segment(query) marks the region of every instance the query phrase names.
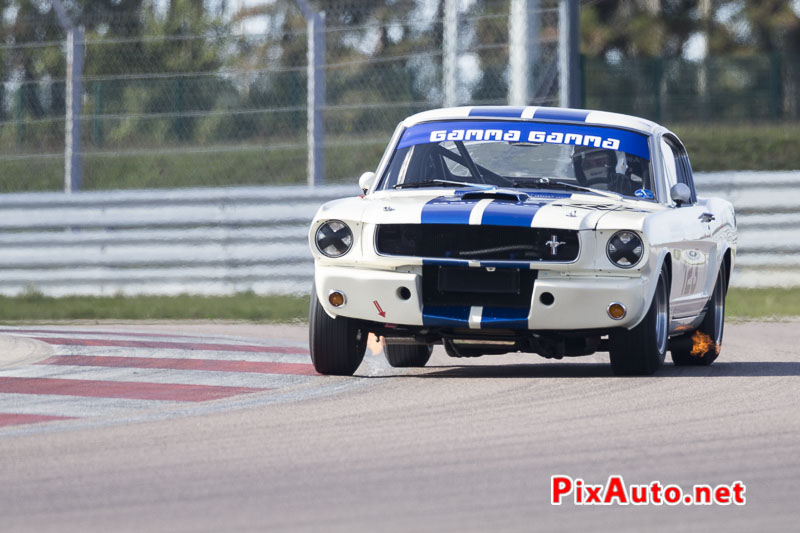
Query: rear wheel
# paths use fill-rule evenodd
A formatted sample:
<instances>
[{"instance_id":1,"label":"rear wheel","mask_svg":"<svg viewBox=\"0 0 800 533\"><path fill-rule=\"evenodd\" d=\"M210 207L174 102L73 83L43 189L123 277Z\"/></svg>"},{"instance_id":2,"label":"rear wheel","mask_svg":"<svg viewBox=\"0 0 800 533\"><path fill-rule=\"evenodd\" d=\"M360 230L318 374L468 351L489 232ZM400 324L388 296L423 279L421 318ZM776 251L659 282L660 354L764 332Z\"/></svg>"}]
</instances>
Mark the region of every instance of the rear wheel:
<instances>
[{"instance_id":1,"label":"rear wheel","mask_svg":"<svg viewBox=\"0 0 800 533\"><path fill-rule=\"evenodd\" d=\"M719 272L713 293L707 304L705 317L699 328L690 336L691 342L675 343L675 347L671 348L671 357L674 364L678 366L709 366L718 356L721 348L724 326L724 311L727 281L725 268L721 268Z\"/></svg>"},{"instance_id":2,"label":"rear wheel","mask_svg":"<svg viewBox=\"0 0 800 533\"><path fill-rule=\"evenodd\" d=\"M387 344L384 349L387 360L392 367L424 367L432 355L433 345L399 345Z\"/></svg>"},{"instance_id":3,"label":"rear wheel","mask_svg":"<svg viewBox=\"0 0 800 533\"><path fill-rule=\"evenodd\" d=\"M317 297L315 288L312 287L311 299L309 313L309 336L310 352L313 365L316 371L321 374L332 375L353 375L363 359L366 348L368 332L360 328L358 321L342 316L331 318L324 310Z\"/></svg>"},{"instance_id":4,"label":"rear wheel","mask_svg":"<svg viewBox=\"0 0 800 533\"><path fill-rule=\"evenodd\" d=\"M662 266L652 302L645 318L631 330L619 329L610 334L610 362L615 375L653 375L663 363L667 348L669 316L669 305L666 272Z\"/></svg>"}]
</instances>

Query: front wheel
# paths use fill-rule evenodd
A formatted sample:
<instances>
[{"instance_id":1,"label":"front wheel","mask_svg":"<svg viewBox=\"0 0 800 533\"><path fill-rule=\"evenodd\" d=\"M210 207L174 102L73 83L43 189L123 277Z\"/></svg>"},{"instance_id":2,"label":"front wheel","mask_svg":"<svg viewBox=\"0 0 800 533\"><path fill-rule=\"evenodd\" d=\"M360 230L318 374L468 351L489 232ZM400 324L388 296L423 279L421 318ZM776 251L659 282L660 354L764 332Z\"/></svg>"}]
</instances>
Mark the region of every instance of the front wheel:
<instances>
[{"instance_id":1,"label":"front wheel","mask_svg":"<svg viewBox=\"0 0 800 533\"><path fill-rule=\"evenodd\" d=\"M366 348L368 332L360 328L356 320L340 316L333 319L327 314L318 300L315 287L312 287L309 315L309 340L311 357L314 368L318 373L326 375L353 375L363 359Z\"/></svg>"},{"instance_id":2,"label":"front wheel","mask_svg":"<svg viewBox=\"0 0 800 533\"><path fill-rule=\"evenodd\" d=\"M645 318L631 330L621 329L615 331L609 335L610 347L610 360L614 375L653 375L662 364L666 356L669 321L669 301L666 272L662 266L652 302Z\"/></svg>"},{"instance_id":3,"label":"front wheel","mask_svg":"<svg viewBox=\"0 0 800 533\"><path fill-rule=\"evenodd\" d=\"M671 348L671 356L673 363L677 366L709 366L718 356L721 349L724 325L724 311L727 281L726 276L726 271L723 267L719 272L713 293L707 304L705 316L700 326L690 337L692 343L677 344Z\"/></svg>"},{"instance_id":4,"label":"front wheel","mask_svg":"<svg viewBox=\"0 0 800 533\"><path fill-rule=\"evenodd\" d=\"M427 363L431 356L433 349L433 345L401 345L387 344L384 349L387 360L392 367L424 367Z\"/></svg>"}]
</instances>

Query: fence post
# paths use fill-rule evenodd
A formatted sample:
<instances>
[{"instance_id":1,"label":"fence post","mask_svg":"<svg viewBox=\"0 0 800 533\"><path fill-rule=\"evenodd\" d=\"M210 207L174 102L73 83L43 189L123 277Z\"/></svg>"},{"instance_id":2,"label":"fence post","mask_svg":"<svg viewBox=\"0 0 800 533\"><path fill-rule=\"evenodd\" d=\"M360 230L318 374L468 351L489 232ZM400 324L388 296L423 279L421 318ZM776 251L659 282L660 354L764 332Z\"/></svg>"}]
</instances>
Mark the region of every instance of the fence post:
<instances>
[{"instance_id":1,"label":"fence post","mask_svg":"<svg viewBox=\"0 0 800 533\"><path fill-rule=\"evenodd\" d=\"M308 164L308 178L310 186L321 185L324 181L324 129L323 114L325 103L325 75L324 71L325 59L325 18L324 13L314 13L308 22L309 41L308 46L308 130L309 159Z\"/></svg>"},{"instance_id":2,"label":"fence post","mask_svg":"<svg viewBox=\"0 0 800 533\"><path fill-rule=\"evenodd\" d=\"M60 24L67 34L65 97L66 114L65 119L65 164L64 187L65 192L69 193L80 190L82 181L81 123L82 115L82 81L84 53L84 28L80 26L75 26L65 10L61 0L53 0L53 6Z\"/></svg>"},{"instance_id":3,"label":"fence post","mask_svg":"<svg viewBox=\"0 0 800 533\"><path fill-rule=\"evenodd\" d=\"M532 77L532 66L538 62L540 19L539 0L511 0L509 12L509 64L510 76L508 100L510 106L527 106L531 99Z\"/></svg>"},{"instance_id":4,"label":"fence post","mask_svg":"<svg viewBox=\"0 0 800 533\"><path fill-rule=\"evenodd\" d=\"M448 107L455 106L457 102L457 64L458 42L458 0L444 0L443 41L442 79L443 89L443 103L444 107Z\"/></svg>"},{"instance_id":5,"label":"fence post","mask_svg":"<svg viewBox=\"0 0 800 533\"><path fill-rule=\"evenodd\" d=\"M295 0L307 24L308 39L307 92L307 134L308 170L307 181L309 186L321 185L324 181L324 126L323 115L325 104L325 16L324 12L315 12L307 0Z\"/></svg>"},{"instance_id":6,"label":"fence post","mask_svg":"<svg viewBox=\"0 0 800 533\"><path fill-rule=\"evenodd\" d=\"M559 60L560 92L560 106L565 107L578 107L580 103L580 86L581 88L579 57L580 50L579 31L579 11L578 0L559 0Z\"/></svg>"},{"instance_id":7,"label":"fence post","mask_svg":"<svg viewBox=\"0 0 800 533\"><path fill-rule=\"evenodd\" d=\"M81 123L82 113L82 77L84 53L84 30L82 26L74 26L69 28L67 36L67 64L66 87L66 115L65 138L65 170L64 187L66 194L81 190L82 180Z\"/></svg>"}]
</instances>

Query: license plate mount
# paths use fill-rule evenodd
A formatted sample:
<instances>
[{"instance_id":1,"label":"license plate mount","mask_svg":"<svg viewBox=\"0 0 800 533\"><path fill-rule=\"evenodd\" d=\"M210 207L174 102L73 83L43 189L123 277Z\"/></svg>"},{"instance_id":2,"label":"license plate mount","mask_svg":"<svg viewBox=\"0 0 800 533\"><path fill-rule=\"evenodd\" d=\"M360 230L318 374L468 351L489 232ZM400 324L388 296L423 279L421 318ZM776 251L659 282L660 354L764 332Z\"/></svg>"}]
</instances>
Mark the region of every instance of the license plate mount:
<instances>
[{"instance_id":1,"label":"license plate mount","mask_svg":"<svg viewBox=\"0 0 800 533\"><path fill-rule=\"evenodd\" d=\"M440 293L476 293L509 294L519 295L521 288L519 269L510 269L500 268L489 270L485 268L451 267L440 267L438 273L437 288Z\"/></svg>"}]
</instances>

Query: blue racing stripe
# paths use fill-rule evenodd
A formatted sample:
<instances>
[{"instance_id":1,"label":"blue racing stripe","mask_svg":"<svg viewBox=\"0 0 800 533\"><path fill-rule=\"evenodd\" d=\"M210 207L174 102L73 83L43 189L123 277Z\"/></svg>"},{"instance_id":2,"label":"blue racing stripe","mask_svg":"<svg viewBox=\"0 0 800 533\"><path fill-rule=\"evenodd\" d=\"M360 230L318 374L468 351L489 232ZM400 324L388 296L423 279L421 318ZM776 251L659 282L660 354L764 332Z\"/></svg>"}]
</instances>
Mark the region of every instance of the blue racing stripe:
<instances>
[{"instance_id":1,"label":"blue racing stripe","mask_svg":"<svg viewBox=\"0 0 800 533\"><path fill-rule=\"evenodd\" d=\"M582 110L569 109L549 108L543 107L538 109L534 112L533 119L558 120L562 120L584 122L590 111Z\"/></svg>"},{"instance_id":2,"label":"blue racing stripe","mask_svg":"<svg viewBox=\"0 0 800 533\"><path fill-rule=\"evenodd\" d=\"M489 107L473 108L468 115L471 117L497 117L520 118L524 110L524 107L508 107L505 106L501 107Z\"/></svg>"},{"instance_id":3,"label":"blue racing stripe","mask_svg":"<svg viewBox=\"0 0 800 533\"><path fill-rule=\"evenodd\" d=\"M457 197L453 198L438 197L431 200L424 205L422 210L421 219L421 224L468 224L471 212L478 200L463 200Z\"/></svg>"},{"instance_id":4,"label":"blue racing stripe","mask_svg":"<svg viewBox=\"0 0 800 533\"><path fill-rule=\"evenodd\" d=\"M519 203L496 200L487 205L482 217L481 225L531 227L532 220L539 209L546 204L542 203Z\"/></svg>"},{"instance_id":5,"label":"blue racing stripe","mask_svg":"<svg viewBox=\"0 0 800 533\"><path fill-rule=\"evenodd\" d=\"M469 328L469 320L470 307L458 306L426 306L423 306L423 325L428 326L453 327L458 327Z\"/></svg>"},{"instance_id":6,"label":"blue racing stripe","mask_svg":"<svg viewBox=\"0 0 800 533\"><path fill-rule=\"evenodd\" d=\"M495 328L521 330L528 330L528 317L529 309L523 308L504 308L484 307L481 320L481 328Z\"/></svg>"}]
</instances>

